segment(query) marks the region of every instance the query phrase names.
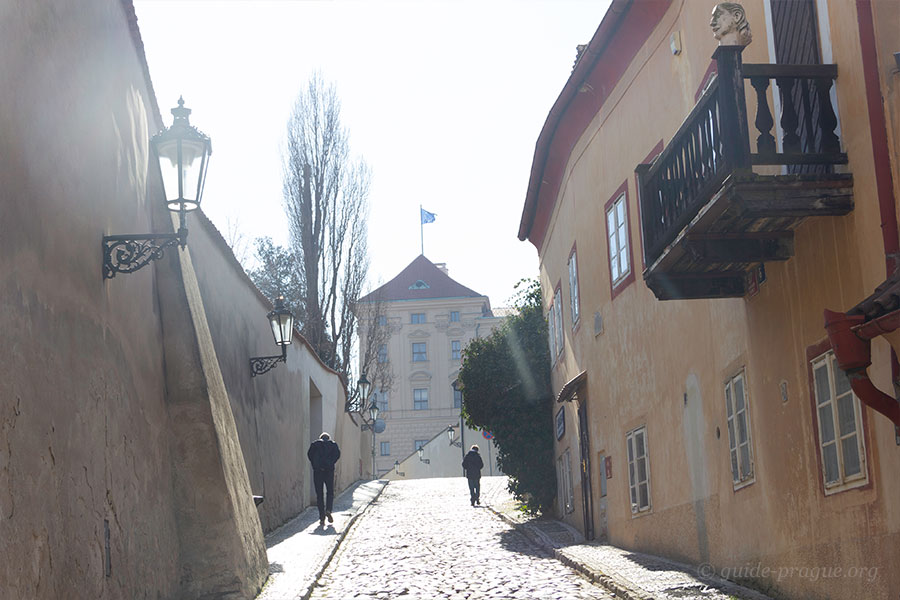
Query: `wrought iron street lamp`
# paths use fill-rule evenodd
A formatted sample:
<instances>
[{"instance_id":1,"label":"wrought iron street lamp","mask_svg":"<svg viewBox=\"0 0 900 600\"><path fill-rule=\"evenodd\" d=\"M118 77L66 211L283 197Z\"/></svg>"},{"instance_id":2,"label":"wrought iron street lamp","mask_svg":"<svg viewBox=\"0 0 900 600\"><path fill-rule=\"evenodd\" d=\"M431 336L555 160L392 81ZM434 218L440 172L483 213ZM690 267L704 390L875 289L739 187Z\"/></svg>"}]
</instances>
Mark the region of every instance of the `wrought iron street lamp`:
<instances>
[{"instance_id":1,"label":"wrought iron street lamp","mask_svg":"<svg viewBox=\"0 0 900 600\"><path fill-rule=\"evenodd\" d=\"M400 471L400 465L399 460L395 460L394 467L395 473L401 477L405 477L405 473Z\"/></svg>"},{"instance_id":2,"label":"wrought iron street lamp","mask_svg":"<svg viewBox=\"0 0 900 600\"><path fill-rule=\"evenodd\" d=\"M371 385L367 378L365 373L363 373L357 383L359 396L359 411L363 421L360 427L361 431L372 430L372 473L373 479L377 477L375 446L375 436L384 430L384 424L378 420L379 410L377 398L373 398L371 402L367 406ZM363 412L365 410L368 414L368 420ZM380 422L382 427L377 427Z\"/></svg>"},{"instance_id":3,"label":"wrought iron street lamp","mask_svg":"<svg viewBox=\"0 0 900 600\"><path fill-rule=\"evenodd\" d=\"M426 463L426 464L430 464L430 459L425 459L424 456L424 447L420 446L417 450L418 457L420 461Z\"/></svg>"},{"instance_id":4,"label":"wrought iron street lamp","mask_svg":"<svg viewBox=\"0 0 900 600\"><path fill-rule=\"evenodd\" d=\"M166 248L177 246L185 249L188 231L185 223L186 213L198 208L202 197L211 149L210 138L189 123L190 109L184 107L183 98L179 98L178 107L171 109L174 120L172 126L155 135L150 141L158 158L166 203L169 209L179 213L179 227L176 233L112 235L103 237L103 273L105 279L113 278L117 273L131 273L162 257Z\"/></svg>"},{"instance_id":5,"label":"wrought iron street lamp","mask_svg":"<svg viewBox=\"0 0 900 600\"><path fill-rule=\"evenodd\" d=\"M280 355L250 358L251 377L263 374L275 367L278 362L286 362L286 348L292 341L294 315L284 304L284 297L277 297L275 301L274 309L267 314L276 344L281 347L282 351Z\"/></svg>"},{"instance_id":6,"label":"wrought iron street lamp","mask_svg":"<svg viewBox=\"0 0 900 600\"><path fill-rule=\"evenodd\" d=\"M449 437L449 442L451 446L461 447L462 445L460 440L455 440L456 434L453 425L449 425L447 429L448 439Z\"/></svg>"}]
</instances>

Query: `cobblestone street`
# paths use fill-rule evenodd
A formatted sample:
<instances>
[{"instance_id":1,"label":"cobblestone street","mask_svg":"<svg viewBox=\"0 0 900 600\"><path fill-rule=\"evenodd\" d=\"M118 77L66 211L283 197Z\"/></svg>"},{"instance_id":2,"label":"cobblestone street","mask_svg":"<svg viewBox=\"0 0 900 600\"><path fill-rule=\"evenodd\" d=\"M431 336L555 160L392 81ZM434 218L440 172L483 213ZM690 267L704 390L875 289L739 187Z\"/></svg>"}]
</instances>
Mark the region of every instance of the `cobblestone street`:
<instances>
[{"instance_id":1,"label":"cobblestone street","mask_svg":"<svg viewBox=\"0 0 900 600\"><path fill-rule=\"evenodd\" d=\"M562 599L613 598L609 594L559 562L485 507L471 507L464 478L394 481L386 487L379 498L354 525L311 594L314 599L374 598L481 598ZM485 478L482 494L484 500L505 484L505 478Z\"/></svg>"}]
</instances>

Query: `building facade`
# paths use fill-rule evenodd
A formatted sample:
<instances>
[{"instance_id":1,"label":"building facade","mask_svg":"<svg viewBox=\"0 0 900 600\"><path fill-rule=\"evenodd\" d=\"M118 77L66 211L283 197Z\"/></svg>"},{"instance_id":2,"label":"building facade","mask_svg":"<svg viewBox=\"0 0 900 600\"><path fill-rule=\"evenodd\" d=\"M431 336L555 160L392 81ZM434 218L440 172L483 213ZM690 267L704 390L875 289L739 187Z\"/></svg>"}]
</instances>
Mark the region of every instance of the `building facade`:
<instances>
[{"instance_id":1,"label":"building facade","mask_svg":"<svg viewBox=\"0 0 900 600\"><path fill-rule=\"evenodd\" d=\"M589 44L584 48L538 139L518 236L538 249L550 334L553 386L558 398L555 426L560 515L591 538L715 568L717 573L785 597L888 598L900 584L900 446L896 356L891 344L898 328L897 233L898 152L896 30L900 9L896 2L817 0L747 0L739 4L669 0L614 0Z\"/></svg>"},{"instance_id":2,"label":"building facade","mask_svg":"<svg viewBox=\"0 0 900 600\"><path fill-rule=\"evenodd\" d=\"M384 369L388 374L389 383L373 382L373 395L379 404L386 429L376 436L375 459L378 473L383 474L393 469L395 462L405 460L450 426L459 428L462 393L455 386L461 364L462 351L471 339L489 335L503 319L493 315L489 299L450 278L445 265L433 263L421 254L395 277L360 300L361 314L364 321L369 314L376 322L360 323L360 348L367 348L367 336L379 335L379 342L372 349L371 370ZM435 463L434 476L457 476L462 471L454 467L447 473Z\"/></svg>"}]
</instances>

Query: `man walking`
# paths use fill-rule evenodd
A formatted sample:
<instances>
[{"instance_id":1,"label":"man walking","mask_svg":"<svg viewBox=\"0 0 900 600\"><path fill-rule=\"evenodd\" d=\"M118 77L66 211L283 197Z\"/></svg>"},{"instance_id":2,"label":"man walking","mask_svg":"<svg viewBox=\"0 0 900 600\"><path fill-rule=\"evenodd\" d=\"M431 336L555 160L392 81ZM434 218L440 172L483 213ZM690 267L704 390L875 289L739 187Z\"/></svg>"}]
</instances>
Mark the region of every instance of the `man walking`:
<instances>
[{"instance_id":1,"label":"man walking","mask_svg":"<svg viewBox=\"0 0 900 600\"><path fill-rule=\"evenodd\" d=\"M316 495L320 526L324 526L326 517L329 523L333 523L332 513L334 494L334 472L335 464L340 457L340 451L337 443L331 440L329 433L323 432L318 439L310 445L307 455L313 470L313 479ZM323 484L326 492L323 501Z\"/></svg>"},{"instance_id":2,"label":"man walking","mask_svg":"<svg viewBox=\"0 0 900 600\"><path fill-rule=\"evenodd\" d=\"M468 481L471 505L480 504L480 484L481 470L483 467L483 461L479 453L479 447L476 445L472 445L470 450L465 456L462 463L463 468Z\"/></svg>"}]
</instances>

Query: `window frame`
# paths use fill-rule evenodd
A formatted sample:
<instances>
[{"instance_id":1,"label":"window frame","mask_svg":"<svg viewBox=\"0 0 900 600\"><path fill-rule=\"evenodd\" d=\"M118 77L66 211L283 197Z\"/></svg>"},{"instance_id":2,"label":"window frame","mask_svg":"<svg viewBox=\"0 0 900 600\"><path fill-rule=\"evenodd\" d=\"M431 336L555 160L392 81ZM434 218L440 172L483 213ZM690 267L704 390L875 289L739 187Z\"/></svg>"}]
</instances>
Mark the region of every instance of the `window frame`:
<instances>
[{"instance_id":1,"label":"window frame","mask_svg":"<svg viewBox=\"0 0 900 600\"><path fill-rule=\"evenodd\" d=\"M429 410L429 397L428 388L413 388L413 410L419 411L422 410ZM424 394L416 394L421 391ZM424 400L422 401L421 396L424 396ZM417 398L417 395L420 396L419 398ZM424 402L424 406L420 406L423 404Z\"/></svg>"},{"instance_id":2,"label":"window frame","mask_svg":"<svg viewBox=\"0 0 900 600\"><path fill-rule=\"evenodd\" d=\"M418 313L410 313L410 324L423 324L427 323L426 317L426 313L422 312Z\"/></svg>"},{"instance_id":3,"label":"window frame","mask_svg":"<svg viewBox=\"0 0 900 600\"><path fill-rule=\"evenodd\" d=\"M547 322L548 320L548 341L551 365L555 364L557 356L556 347L556 333L555 326L556 328L555 307L554 303L552 300L548 309Z\"/></svg>"},{"instance_id":4,"label":"window frame","mask_svg":"<svg viewBox=\"0 0 900 600\"><path fill-rule=\"evenodd\" d=\"M580 323L580 299L578 275L577 260L577 247L573 244L567 263L567 269L569 277L570 307L570 312L573 332L577 328Z\"/></svg>"},{"instance_id":5,"label":"window frame","mask_svg":"<svg viewBox=\"0 0 900 600\"><path fill-rule=\"evenodd\" d=\"M390 441L381 441L380 444L380 456L390 456ZM385 452L385 449L387 449L387 452Z\"/></svg>"},{"instance_id":6,"label":"window frame","mask_svg":"<svg viewBox=\"0 0 900 600\"><path fill-rule=\"evenodd\" d=\"M822 352L807 352L810 384L811 407L815 436L817 460L821 476L822 490L826 497L845 491L869 487L872 482L868 471L870 462L867 453L867 430L864 407L851 388L837 396L836 391L835 370L839 369L833 350L829 343ZM855 434L858 440L856 445L860 469L858 473L847 476L844 472L844 458L841 442ZM837 406L839 400L850 395L854 413L854 434L841 435ZM819 391L816 379L816 370L823 363L827 373L830 398L825 402L819 402ZM829 483L825 455L825 445L835 445L835 451L839 478ZM827 405L831 419L832 433L834 439L823 443L823 425L821 411Z\"/></svg>"},{"instance_id":7,"label":"window frame","mask_svg":"<svg viewBox=\"0 0 900 600\"><path fill-rule=\"evenodd\" d=\"M388 362L388 357L387 344L380 344L377 351L376 359L377 363L383 364Z\"/></svg>"},{"instance_id":8,"label":"window frame","mask_svg":"<svg viewBox=\"0 0 900 600\"><path fill-rule=\"evenodd\" d=\"M458 381L454 381L451 385L452 389L453 409L462 408L462 391L458 387ZM458 403L456 402L458 397Z\"/></svg>"},{"instance_id":9,"label":"window frame","mask_svg":"<svg viewBox=\"0 0 900 600\"><path fill-rule=\"evenodd\" d=\"M752 431L749 405L750 401L747 384L746 369L742 369L725 382L724 391L726 414L726 427L729 445L729 463L732 476L733 490L736 491L754 483L756 474L752 438ZM746 445L747 449L749 469L749 473L742 473L741 447ZM743 408L738 411L735 390L735 384L740 381L743 398ZM746 436L746 442L742 443L739 438L739 413L743 413Z\"/></svg>"},{"instance_id":10,"label":"window frame","mask_svg":"<svg viewBox=\"0 0 900 600\"><path fill-rule=\"evenodd\" d=\"M626 179L604 205L604 223L606 248L608 256L607 262L612 300L635 280L635 269L629 206L628 183ZM609 215L611 210L615 211L621 199L624 213L623 229L625 237L625 257L628 262L628 271L614 279L613 274L613 264L610 246ZM618 236L619 229L617 224L616 235L616 246L619 250L616 256L618 257L622 255L621 245ZM621 266L621 260L619 260L619 266Z\"/></svg>"},{"instance_id":11,"label":"window frame","mask_svg":"<svg viewBox=\"0 0 900 600\"><path fill-rule=\"evenodd\" d=\"M633 518L648 513L652 510L652 504L649 457L649 449L646 423L629 431L626 435L626 459L628 471L629 494L628 498ZM638 479L638 458L636 454L636 445L634 441L640 433L643 439L643 460L644 458L646 479L642 481ZM642 483L646 484L647 505L642 507L640 503L640 487Z\"/></svg>"},{"instance_id":12,"label":"window frame","mask_svg":"<svg viewBox=\"0 0 900 600\"><path fill-rule=\"evenodd\" d=\"M411 342L412 362L428 362L427 351L427 342ZM422 346L421 351L417 351L416 346Z\"/></svg>"},{"instance_id":13,"label":"window frame","mask_svg":"<svg viewBox=\"0 0 900 600\"><path fill-rule=\"evenodd\" d=\"M421 448L425 446L430 441L426 439L424 440L414 440L414 451L417 451L416 452Z\"/></svg>"},{"instance_id":14,"label":"window frame","mask_svg":"<svg viewBox=\"0 0 900 600\"><path fill-rule=\"evenodd\" d=\"M460 322L460 311L450 311L449 316L449 322Z\"/></svg>"},{"instance_id":15,"label":"window frame","mask_svg":"<svg viewBox=\"0 0 900 600\"><path fill-rule=\"evenodd\" d=\"M461 360L461 340L451 340L451 360Z\"/></svg>"},{"instance_id":16,"label":"window frame","mask_svg":"<svg viewBox=\"0 0 900 600\"><path fill-rule=\"evenodd\" d=\"M562 286L560 280L557 284L554 291L554 299L553 304L556 308L555 319L556 343L556 359L558 359L563 355L565 348L565 339L564 322L562 312Z\"/></svg>"}]
</instances>

